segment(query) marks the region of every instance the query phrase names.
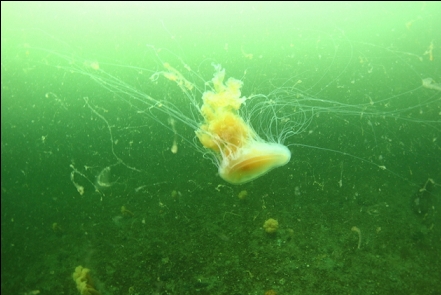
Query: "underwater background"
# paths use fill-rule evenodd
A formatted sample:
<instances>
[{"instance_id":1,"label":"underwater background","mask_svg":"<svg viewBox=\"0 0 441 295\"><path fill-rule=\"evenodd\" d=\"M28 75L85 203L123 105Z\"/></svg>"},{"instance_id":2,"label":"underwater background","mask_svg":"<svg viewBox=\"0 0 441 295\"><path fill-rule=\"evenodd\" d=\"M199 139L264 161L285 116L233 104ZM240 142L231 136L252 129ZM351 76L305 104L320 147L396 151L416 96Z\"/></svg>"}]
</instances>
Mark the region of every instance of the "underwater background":
<instances>
[{"instance_id":1,"label":"underwater background","mask_svg":"<svg viewBox=\"0 0 441 295\"><path fill-rule=\"evenodd\" d=\"M441 269L441 85L441 2L356 3L185 2L106 2L1 2L1 294L80 294L72 275L79 264L90 269L88 292L104 294L440 294ZM244 185L229 185L218 176L216 167L195 138L193 126L199 117L181 89L171 80L150 78L163 70L163 62L168 62L202 91L208 89L214 70L212 64L222 64L227 76L243 80L242 95L265 94L287 104L296 115L284 117L301 122L303 113L311 120L284 142L293 154L290 163ZM250 122L258 130L272 120L256 114ZM267 233L264 223L271 218L279 222L275 232ZM175 110L189 121L176 119ZM178 147L177 154L169 151L175 143Z\"/></svg>"}]
</instances>

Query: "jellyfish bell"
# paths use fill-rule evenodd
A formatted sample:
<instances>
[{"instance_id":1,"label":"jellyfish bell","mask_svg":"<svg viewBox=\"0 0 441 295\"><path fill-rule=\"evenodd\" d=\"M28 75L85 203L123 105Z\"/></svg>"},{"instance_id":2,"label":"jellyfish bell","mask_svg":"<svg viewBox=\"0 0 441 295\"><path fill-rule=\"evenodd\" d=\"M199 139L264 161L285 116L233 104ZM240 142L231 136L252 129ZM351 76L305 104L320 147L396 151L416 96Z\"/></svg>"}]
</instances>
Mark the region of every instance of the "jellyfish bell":
<instances>
[{"instance_id":1,"label":"jellyfish bell","mask_svg":"<svg viewBox=\"0 0 441 295\"><path fill-rule=\"evenodd\" d=\"M287 147L281 144L254 141L243 147L236 153L234 157L224 157L219 166L219 175L226 181L233 184L240 184L251 181L265 174L275 168L285 165L290 161L291 153Z\"/></svg>"}]
</instances>

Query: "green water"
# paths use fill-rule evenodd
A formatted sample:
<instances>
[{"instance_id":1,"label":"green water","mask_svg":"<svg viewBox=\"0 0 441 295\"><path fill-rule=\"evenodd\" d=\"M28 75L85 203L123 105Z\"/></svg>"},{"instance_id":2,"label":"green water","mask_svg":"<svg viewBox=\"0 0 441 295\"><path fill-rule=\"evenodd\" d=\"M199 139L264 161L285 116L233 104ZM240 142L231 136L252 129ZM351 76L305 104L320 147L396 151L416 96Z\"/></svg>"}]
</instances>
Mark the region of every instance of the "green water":
<instances>
[{"instance_id":1,"label":"green water","mask_svg":"<svg viewBox=\"0 0 441 295\"><path fill-rule=\"evenodd\" d=\"M262 294L271 289L280 294L439 294L439 278L441 274L441 194L441 91L421 85L427 77L436 84L441 83L441 8L439 3L224 3L1 3L1 129L2 143L1 270L2 294L79 294L71 275L79 264L90 269L94 288L102 294ZM209 87L214 71L212 64L222 64L228 77L243 80L242 96L265 95L264 104L279 107L275 114L248 101L241 114L250 116L250 123L263 138L278 136L286 125L298 133L283 139L293 155L290 163L240 187L226 183L218 175L213 159L195 138L194 129L200 122L198 100ZM164 61L176 69L196 87L188 93L162 76ZM262 226L269 217L279 221L277 233L268 236ZM179 149L175 154L170 151L174 141ZM248 193L244 200L237 195L245 189Z\"/></svg>"}]
</instances>

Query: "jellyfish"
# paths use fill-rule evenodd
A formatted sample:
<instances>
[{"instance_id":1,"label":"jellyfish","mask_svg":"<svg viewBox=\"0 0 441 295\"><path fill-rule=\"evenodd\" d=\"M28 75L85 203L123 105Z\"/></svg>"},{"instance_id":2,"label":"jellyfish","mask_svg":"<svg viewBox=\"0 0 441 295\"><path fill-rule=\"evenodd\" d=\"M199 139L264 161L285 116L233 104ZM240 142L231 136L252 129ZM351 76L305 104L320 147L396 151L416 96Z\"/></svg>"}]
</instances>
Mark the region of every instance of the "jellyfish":
<instances>
[{"instance_id":1,"label":"jellyfish","mask_svg":"<svg viewBox=\"0 0 441 295\"><path fill-rule=\"evenodd\" d=\"M265 174L273 169L284 165L290 161L291 153L287 147L280 143L268 142L264 141L254 130L250 124L245 122L238 112L242 104L246 101L246 97L241 97L241 93L242 81L230 77L225 83L225 69L222 69L220 65L215 66L216 71L212 80L213 90L209 90L203 93L202 98L203 103L200 110L204 120L196 131L196 135L202 145L206 148L214 152L218 160L218 171L221 178L230 183L235 184L241 184L255 179Z\"/></svg>"},{"instance_id":2,"label":"jellyfish","mask_svg":"<svg viewBox=\"0 0 441 295\"><path fill-rule=\"evenodd\" d=\"M164 63L165 71L161 72L164 77L173 82L185 93L201 115L202 119L196 126L195 134L202 146L213 155L220 177L231 184L242 184L258 178L273 169L287 164L291 157L291 151L280 141L269 141L262 139L249 123L239 113L241 106L247 101L247 97L241 97L241 88L244 82L230 77L225 83L225 69L218 65L214 65L215 72L210 84L211 88L203 92L201 96L202 106L198 102L190 91L196 87L179 72L168 63ZM189 122L188 118L184 118L184 122L191 126L193 122Z\"/></svg>"}]
</instances>

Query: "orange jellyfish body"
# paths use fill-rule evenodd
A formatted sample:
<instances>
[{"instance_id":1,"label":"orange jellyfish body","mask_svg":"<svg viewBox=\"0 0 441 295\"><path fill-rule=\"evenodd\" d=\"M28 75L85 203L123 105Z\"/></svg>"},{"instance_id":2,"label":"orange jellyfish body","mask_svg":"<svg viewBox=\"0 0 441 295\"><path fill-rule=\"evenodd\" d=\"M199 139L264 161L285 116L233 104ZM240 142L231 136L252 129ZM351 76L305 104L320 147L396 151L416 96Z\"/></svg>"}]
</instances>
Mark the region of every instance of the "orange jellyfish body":
<instances>
[{"instance_id":1,"label":"orange jellyfish body","mask_svg":"<svg viewBox=\"0 0 441 295\"><path fill-rule=\"evenodd\" d=\"M240 97L242 82L236 79L230 78L224 83L225 71L218 66L212 82L214 87L213 91L206 91L203 95L203 104L200 110L204 118L204 122L195 133L204 147L210 149L217 154L219 161L219 175L225 180L233 184L239 184L247 182L257 178L263 175L274 168L282 166L289 162L291 154L287 147L278 143L269 143L260 138L255 132L238 114L238 110L246 98Z\"/></svg>"}]
</instances>

